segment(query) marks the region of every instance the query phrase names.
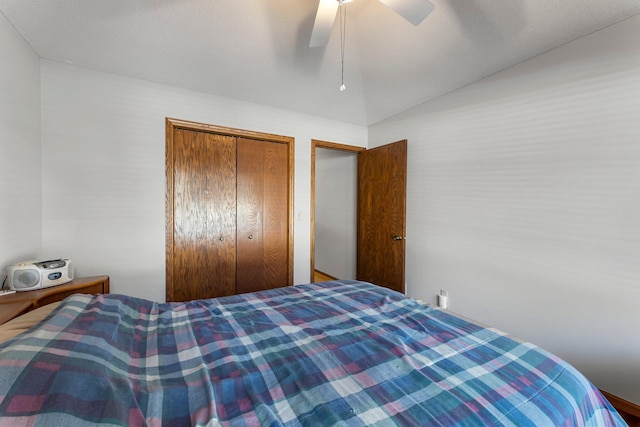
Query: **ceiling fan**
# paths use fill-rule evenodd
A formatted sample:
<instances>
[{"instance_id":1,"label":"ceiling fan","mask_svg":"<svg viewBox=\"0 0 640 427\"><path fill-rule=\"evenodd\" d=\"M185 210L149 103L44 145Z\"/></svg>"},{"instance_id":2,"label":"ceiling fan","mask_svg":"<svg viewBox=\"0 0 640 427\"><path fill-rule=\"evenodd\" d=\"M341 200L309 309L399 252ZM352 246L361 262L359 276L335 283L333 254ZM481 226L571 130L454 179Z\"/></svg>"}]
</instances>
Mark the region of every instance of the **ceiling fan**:
<instances>
[{"instance_id":1,"label":"ceiling fan","mask_svg":"<svg viewBox=\"0 0 640 427\"><path fill-rule=\"evenodd\" d=\"M325 46L328 42L332 27L339 7L353 0L320 0L318 7L310 42L310 47ZM428 0L378 0L392 9L415 26L419 25L434 9L434 5Z\"/></svg>"}]
</instances>

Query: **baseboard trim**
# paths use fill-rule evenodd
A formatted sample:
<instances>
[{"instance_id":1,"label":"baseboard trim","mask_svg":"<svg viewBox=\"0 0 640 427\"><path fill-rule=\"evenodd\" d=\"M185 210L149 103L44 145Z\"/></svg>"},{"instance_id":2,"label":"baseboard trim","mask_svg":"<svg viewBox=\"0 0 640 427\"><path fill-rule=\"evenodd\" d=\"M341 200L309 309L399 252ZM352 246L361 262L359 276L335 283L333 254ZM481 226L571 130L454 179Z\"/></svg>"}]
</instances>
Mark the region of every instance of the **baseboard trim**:
<instances>
[{"instance_id":1,"label":"baseboard trim","mask_svg":"<svg viewBox=\"0 0 640 427\"><path fill-rule=\"evenodd\" d=\"M603 394L616 410L621 411L636 417L640 417L640 405L635 404L617 396L602 390L599 391Z\"/></svg>"}]
</instances>

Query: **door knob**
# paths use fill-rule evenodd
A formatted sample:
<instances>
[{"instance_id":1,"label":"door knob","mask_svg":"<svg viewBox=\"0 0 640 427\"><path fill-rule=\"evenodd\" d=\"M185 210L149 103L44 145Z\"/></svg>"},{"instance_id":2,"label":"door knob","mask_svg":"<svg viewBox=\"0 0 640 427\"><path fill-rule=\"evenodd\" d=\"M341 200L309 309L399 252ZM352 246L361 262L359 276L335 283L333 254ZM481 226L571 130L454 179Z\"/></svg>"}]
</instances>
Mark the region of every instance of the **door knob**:
<instances>
[{"instance_id":1,"label":"door knob","mask_svg":"<svg viewBox=\"0 0 640 427\"><path fill-rule=\"evenodd\" d=\"M220 236L219 239L221 242L224 241L224 237L222 236Z\"/></svg>"},{"instance_id":2,"label":"door knob","mask_svg":"<svg viewBox=\"0 0 640 427\"><path fill-rule=\"evenodd\" d=\"M254 238L254 236L253 235L249 235L248 238L249 240L250 238L250 240Z\"/></svg>"},{"instance_id":3,"label":"door knob","mask_svg":"<svg viewBox=\"0 0 640 427\"><path fill-rule=\"evenodd\" d=\"M403 237L401 236L395 235L397 236L393 236L393 240L396 241L403 240Z\"/></svg>"}]
</instances>

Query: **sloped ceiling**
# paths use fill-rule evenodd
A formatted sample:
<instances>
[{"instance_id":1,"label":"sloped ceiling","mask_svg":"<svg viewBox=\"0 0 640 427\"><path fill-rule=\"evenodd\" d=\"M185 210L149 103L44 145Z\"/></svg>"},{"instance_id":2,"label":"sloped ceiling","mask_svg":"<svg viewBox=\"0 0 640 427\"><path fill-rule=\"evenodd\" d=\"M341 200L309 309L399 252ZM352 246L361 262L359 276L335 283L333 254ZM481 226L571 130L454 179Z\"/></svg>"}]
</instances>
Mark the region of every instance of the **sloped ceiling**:
<instances>
[{"instance_id":1,"label":"sloped ceiling","mask_svg":"<svg viewBox=\"0 0 640 427\"><path fill-rule=\"evenodd\" d=\"M640 0L431 0L436 10L416 28L377 0L356 0L348 5L344 78L347 89L340 93L340 38L337 20L327 47L308 48L318 0L0 0L0 10L42 58L139 78L363 125L369 125L570 41L640 13Z\"/></svg>"}]
</instances>

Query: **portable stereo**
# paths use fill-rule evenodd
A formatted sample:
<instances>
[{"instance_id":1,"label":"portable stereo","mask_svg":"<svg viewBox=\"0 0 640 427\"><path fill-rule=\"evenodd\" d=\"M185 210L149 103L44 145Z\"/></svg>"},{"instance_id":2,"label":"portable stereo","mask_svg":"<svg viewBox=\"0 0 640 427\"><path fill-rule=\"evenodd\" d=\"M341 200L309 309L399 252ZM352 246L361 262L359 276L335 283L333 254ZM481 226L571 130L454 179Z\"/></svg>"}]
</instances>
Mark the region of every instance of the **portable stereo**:
<instances>
[{"instance_id":1,"label":"portable stereo","mask_svg":"<svg viewBox=\"0 0 640 427\"><path fill-rule=\"evenodd\" d=\"M30 261L24 262L7 267L7 278L9 288L16 291L24 291L44 288L58 285L66 283L72 280L74 276L74 272L72 262L67 259L55 259L57 260L39 261Z\"/></svg>"}]
</instances>

